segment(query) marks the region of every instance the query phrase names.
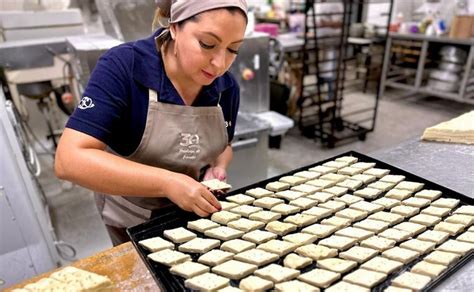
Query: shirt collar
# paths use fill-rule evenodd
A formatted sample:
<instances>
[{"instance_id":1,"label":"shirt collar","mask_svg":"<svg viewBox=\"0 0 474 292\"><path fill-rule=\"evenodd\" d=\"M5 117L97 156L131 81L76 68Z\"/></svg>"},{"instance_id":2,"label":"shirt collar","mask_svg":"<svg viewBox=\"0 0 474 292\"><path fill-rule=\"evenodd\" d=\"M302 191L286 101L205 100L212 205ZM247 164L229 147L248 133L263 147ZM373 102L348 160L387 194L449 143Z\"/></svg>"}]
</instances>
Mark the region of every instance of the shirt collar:
<instances>
[{"instance_id":1,"label":"shirt collar","mask_svg":"<svg viewBox=\"0 0 474 292\"><path fill-rule=\"evenodd\" d=\"M159 29L148 38L136 41L133 45L134 58L132 71L134 80L148 88L158 92L160 100L165 101L175 101L178 96L178 93L165 73L163 62L160 54L157 50L155 41L155 37L161 33L162 29ZM204 87L200 95L197 100L197 103L201 103L201 99L205 98L208 102L217 100L222 92L234 85L234 80L230 77L229 73L226 73L222 76L217 78L209 85Z\"/></svg>"}]
</instances>

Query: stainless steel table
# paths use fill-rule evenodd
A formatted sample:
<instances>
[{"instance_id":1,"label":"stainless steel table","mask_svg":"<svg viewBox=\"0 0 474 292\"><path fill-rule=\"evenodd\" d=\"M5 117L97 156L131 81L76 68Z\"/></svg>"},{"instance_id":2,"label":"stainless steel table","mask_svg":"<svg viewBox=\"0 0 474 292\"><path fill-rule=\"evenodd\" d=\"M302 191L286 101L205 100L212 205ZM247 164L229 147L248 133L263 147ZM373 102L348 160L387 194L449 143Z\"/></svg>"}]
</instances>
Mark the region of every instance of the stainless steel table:
<instances>
[{"instance_id":1,"label":"stainless steel table","mask_svg":"<svg viewBox=\"0 0 474 292\"><path fill-rule=\"evenodd\" d=\"M474 145L468 145L428 142L422 142L417 138L408 141L392 148L386 149L369 154L370 156L424 178L470 197L474 199ZM469 262L434 289L436 291L474 291L474 260Z\"/></svg>"}]
</instances>

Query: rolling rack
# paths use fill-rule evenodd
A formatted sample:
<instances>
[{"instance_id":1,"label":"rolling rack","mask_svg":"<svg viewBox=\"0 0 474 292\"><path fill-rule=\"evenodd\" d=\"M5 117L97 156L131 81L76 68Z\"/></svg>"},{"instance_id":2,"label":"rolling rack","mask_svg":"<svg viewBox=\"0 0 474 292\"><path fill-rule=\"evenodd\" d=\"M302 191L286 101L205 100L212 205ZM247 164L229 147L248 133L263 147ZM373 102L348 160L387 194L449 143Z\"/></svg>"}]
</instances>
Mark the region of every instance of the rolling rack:
<instances>
[{"instance_id":1,"label":"rolling rack","mask_svg":"<svg viewBox=\"0 0 474 292\"><path fill-rule=\"evenodd\" d=\"M366 80L351 76L350 67L356 60L354 49L357 44L357 39L350 37L350 30L352 25L361 21L363 14L367 16L370 5L384 5L385 12L381 14L386 20L385 27L375 26L374 36L359 40L376 43L385 49L385 44L388 34L388 29L391 19L393 0L335 0L324 3L320 0L306 0L305 5L306 24L305 28L303 52L303 68L300 94L297 103L299 111L299 128L304 136L318 140L327 147L332 148L339 142L357 138L362 141L366 140L366 135L374 130L377 113L379 94L378 88L372 97L368 94L357 94L348 90L356 83L366 83ZM328 28L319 24L322 18L338 19L341 24L340 29L331 29L323 36L322 30ZM318 5L328 5L341 5L341 12L321 12ZM378 87L380 83L381 73L371 79L376 82ZM384 54L383 49L379 54L381 61Z\"/></svg>"}]
</instances>

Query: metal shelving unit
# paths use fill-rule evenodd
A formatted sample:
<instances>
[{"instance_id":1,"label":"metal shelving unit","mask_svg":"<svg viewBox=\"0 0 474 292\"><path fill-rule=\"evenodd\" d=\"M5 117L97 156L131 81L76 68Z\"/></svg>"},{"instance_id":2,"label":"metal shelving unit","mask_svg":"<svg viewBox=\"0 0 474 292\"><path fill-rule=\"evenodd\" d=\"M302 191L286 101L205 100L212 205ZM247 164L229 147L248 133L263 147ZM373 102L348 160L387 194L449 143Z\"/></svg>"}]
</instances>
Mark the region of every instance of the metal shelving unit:
<instances>
[{"instance_id":1,"label":"metal shelving unit","mask_svg":"<svg viewBox=\"0 0 474 292\"><path fill-rule=\"evenodd\" d=\"M386 47L380 93L381 97L388 86L389 87L408 91L407 96L418 94L431 96L458 101L463 103L474 104L474 74L472 66L474 58L474 41L471 39L454 39L446 37L439 37L414 34L407 35L395 33L391 33L388 38ZM430 71L435 69L439 61L440 57L438 53L443 46L454 46L468 52L466 62L462 64L463 68L460 74L460 79L458 89L454 91L447 91L431 88L427 82L427 77Z\"/></svg>"},{"instance_id":2,"label":"metal shelving unit","mask_svg":"<svg viewBox=\"0 0 474 292\"><path fill-rule=\"evenodd\" d=\"M374 131L379 96L378 91L370 97L365 94L356 95L350 94L348 85L358 81L352 76L348 69L355 61L354 44L348 41L349 37L350 27L360 19L360 14L367 10L367 5L374 4L387 3L387 11L383 12L386 17L386 25L384 34L373 37L378 44L384 46L388 31L393 1L389 0L347 0L331 1L324 3L318 0L306 0L305 5L306 23L304 36L302 85L298 102L299 113L299 127L304 135L321 141L326 146L331 148L341 141L357 138L365 140L367 133ZM325 29L319 20L325 17L340 19L340 27L337 33L323 35L320 29ZM318 11L319 4L328 4L338 3L342 7L340 12L331 13ZM374 78L379 85L380 74ZM359 80L358 82L365 82L365 80ZM380 31L380 27L376 28Z\"/></svg>"}]
</instances>

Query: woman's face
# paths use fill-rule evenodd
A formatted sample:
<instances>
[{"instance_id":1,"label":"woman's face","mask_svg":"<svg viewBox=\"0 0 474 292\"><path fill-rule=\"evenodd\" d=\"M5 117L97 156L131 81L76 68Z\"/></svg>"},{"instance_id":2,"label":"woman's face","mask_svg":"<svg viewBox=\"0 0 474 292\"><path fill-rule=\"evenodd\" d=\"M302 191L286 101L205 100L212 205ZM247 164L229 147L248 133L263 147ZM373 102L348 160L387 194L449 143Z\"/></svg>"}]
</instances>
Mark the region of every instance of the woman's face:
<instances>
[{"instance_id":1,"label":"woman's face","mask_svg":"<svg viewBox=\"0 0 474 292\"><path fill-rule=\"evenodd\" d=\"M246 26L246 20L243 14L236 11L232 13L225 9L218 9L205 12L198 15L195 21L188 21L182 26L172 25L171 30L175 43L170 48L170 52L176 51L177 55L177 60L179 68L186 79L198 85L203 86L211 84L216 78L224 74L229 68L235 59L244 37Z\"/></svg>"}]
</instances>

